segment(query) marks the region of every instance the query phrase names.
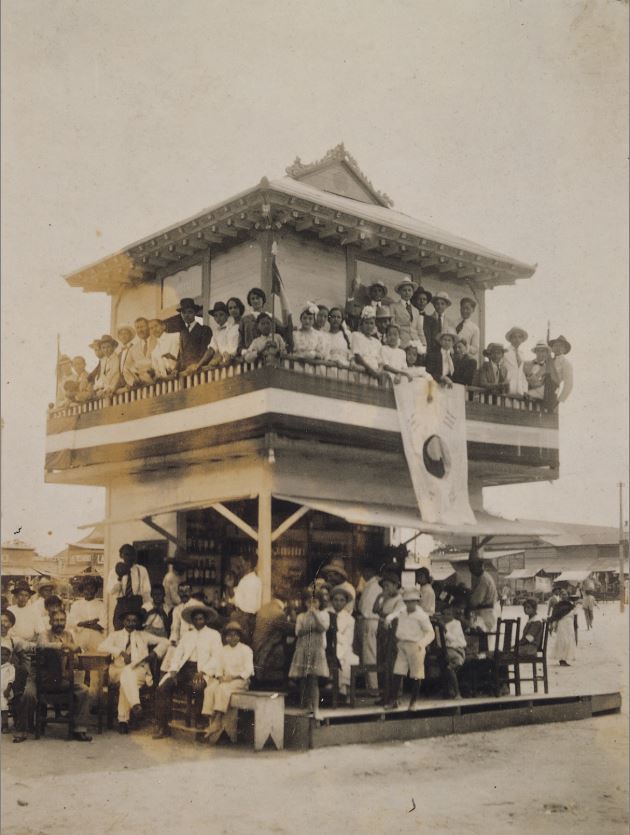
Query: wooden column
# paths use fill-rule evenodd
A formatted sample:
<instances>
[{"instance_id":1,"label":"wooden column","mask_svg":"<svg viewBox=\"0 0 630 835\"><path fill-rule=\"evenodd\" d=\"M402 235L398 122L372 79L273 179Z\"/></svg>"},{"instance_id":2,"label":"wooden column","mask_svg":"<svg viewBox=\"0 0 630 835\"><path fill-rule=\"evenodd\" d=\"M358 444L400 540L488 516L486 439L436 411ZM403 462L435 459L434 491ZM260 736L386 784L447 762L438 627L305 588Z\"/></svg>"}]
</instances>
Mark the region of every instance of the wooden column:
<instances>
[{"instance_id":1,"label":"wooden column","mask_svg":"<svg viewBox=\"0 0 630 835\"><path fill-rule=\"evenodd\" d=\"M271 601L271 571L272 549L272 512L271 507L272 497L267 478L263 476L263 482L258 497L258 543L257 547L258 555L257 573L262 582L262 600L263 604Z\"/></svg>"}]
</instances>

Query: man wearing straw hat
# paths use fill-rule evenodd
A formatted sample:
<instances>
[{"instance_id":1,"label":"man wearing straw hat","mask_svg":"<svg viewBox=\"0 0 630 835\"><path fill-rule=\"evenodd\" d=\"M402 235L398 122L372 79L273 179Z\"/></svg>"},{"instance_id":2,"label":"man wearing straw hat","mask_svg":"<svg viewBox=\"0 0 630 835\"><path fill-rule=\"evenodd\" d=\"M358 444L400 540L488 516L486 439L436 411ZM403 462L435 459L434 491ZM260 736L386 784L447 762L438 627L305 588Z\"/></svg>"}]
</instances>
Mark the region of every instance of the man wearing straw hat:
<instances>
[{"instance_id":1,"label":"man wearing straw hat","mask_svg":"<svg viewBox=\"0 0 630 835\"><path fill-rule=\"evenodd\" d=\"M483 352L486 359L477 373L475 383L478 386L485 389L489 392L499 394L507 392L508 387L507 370L503 362L503 357L506 349L499 343L491 342Z\"/></svg>"},{"instance_id":2,"label":"man wearing straw hat","mask_svg":"<svg viewBox=\"0 0 630 835\"><path fill-rule=\"evenodd\" d=\"M104 334L100 340L100 345L102 356L100 363L100 372L98 378L95 382L94 387L95 394L99 397L107 397L112 396L122 383L122 378L120 372L120 358L115 352L119 343L110 334Z\"/></svg>"},{"instance_id":3,"label":"man wearing straw hat","mask_svg":"<svg viewBox=\"0 0 630 835\"><path fill-rule=\"evenodd\" d=\"M532 351L535 356L535 360L528 360L523 363L523 368L527 383L527 389L526 396L535 400L543 400L545 396L545 381L550 372L551 350L543 339L537 341Z\"/></svg>"},{"instance_id":4,"label":"man wearing straw hat","mask_svg":"<svg viewBox=\"0 0 630 835\"><path fill-rule=\"evenodd\" d=\"M522 328L514 326L508 330L505 336L510 345L505 351L503 360L503 364L507 371L508 390L509 394L521 396L527 391L527 382L525 376L523 350L521 346L528 338L528 333Z\"/></svg>"},{"instance_id":5,"label":"man wearing straw hat","mask_svg":"<svg viewBox=\"0 0 630 835\"><path fill-rule=\"evenodd\" d=\"M435 321L434 330L437 339L440 333L448 331L452 333L455 329L455 324L446 313L447 309L451 306L452 302L448 293L442 290L435 293L432 297L431 302L434 308L435 312L433 317Z\"/></svg>"},{"instance_id":6,"label":"man wearing straw hat","mask_svg":"<svg viewBox=\"0 0 630 835\"><path fill-rule=\"evenodd\" d=\"M571 351L571 344L564 336L560 335L559 337L549 340L549 346L554 354L553 363L554 375L556 384L560 386L560 392L557 396L556 404L567 400L573 388L573 369L571 364L566 355Z\"/></svg>"},{"instance_id":7,"label":"man wearing straw hat","mask_svg":"<svg viewBox=\"0 0 630 835\"><path fill-rule=\"evenodd\" d=\"M392 315L392 323L399 327L400 337L400 347L404 349L412 341L420 345L419 351L420 355L426 353L426 341L424 331L423 319L415 306L411 304L411 299L418 287L417 283L407 277L397 284L395 290L401 299L389 307Z\"/></svg>"}]
</instances>

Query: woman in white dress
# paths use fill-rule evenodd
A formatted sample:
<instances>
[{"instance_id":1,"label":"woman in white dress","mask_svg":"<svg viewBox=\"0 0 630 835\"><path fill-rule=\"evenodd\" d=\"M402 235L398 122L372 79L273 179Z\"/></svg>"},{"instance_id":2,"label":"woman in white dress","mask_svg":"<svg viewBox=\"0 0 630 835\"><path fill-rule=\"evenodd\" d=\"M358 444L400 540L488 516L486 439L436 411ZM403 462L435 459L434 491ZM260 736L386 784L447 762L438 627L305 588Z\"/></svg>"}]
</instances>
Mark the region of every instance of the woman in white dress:
<instances>
[{"instance_id":1,"label":"woman in white dress","mask_svg":"<svg viewBox=\"0 0 630 835\"><path fill-rule=\"evenodd\" d=\"M318 306L308 301L300 315L300 326L293 335L293 356L305 360L320 360L324 358L325 350L322 338L321 333L314 328L314 323L318 310Z\"/></svg>"},{"instance_id":2,"label":"woman in white dress","mask_svg":"<svg viewBox=\"0 0 630 835\"><path fill-rule=\"evenodd\" d=\"M559 593L559 601L555 605L548 619L550 630L553 630L555 637L552 652L552 657L558 660L560 666L570 666L576 657L576 649L577 645L574 624L575 605L570 601L567 589L561 589Z\"/></svg>"},{"instance_id":3,"label":"woman in white dress","mask_svg":"<svg viewBox=\"0 0 630 835\"><path fill-rule=\"evenodd\" d=\"M341 367L348 368L351 358L349 335L343 330L343 313L340 307L334 307L330 309L328 317L329 325L329 329L327 332L319 331L324 346L325 352L324 356L327 361L335 363Z\"/></svg>"}]
</instances>

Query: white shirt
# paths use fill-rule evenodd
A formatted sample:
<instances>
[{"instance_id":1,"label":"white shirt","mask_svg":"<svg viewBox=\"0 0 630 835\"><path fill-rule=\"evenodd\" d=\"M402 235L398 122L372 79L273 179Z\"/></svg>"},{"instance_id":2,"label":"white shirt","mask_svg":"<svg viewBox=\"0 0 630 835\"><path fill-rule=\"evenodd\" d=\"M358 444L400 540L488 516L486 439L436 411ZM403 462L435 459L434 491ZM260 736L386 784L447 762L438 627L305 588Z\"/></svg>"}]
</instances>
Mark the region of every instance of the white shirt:
<instances>
[{"instance_id":1,"label":"white shirt","mask_svg":"<svg viewBox=\"0 0 630 835\"><path fill-rule=\"evenodd\" d=\"M342 331L341 330L335 333L325 332L319 331L322 338L324 350L324 358L329 361L338 362L345 364L349 363L351 356L350 348Z\"/></svg>"},{"instance_id":2,"label":"white shirt","mask_svg":"<svg viewBox=\"0 0 630 835\"><path fill-rule=\"evenodd\" d=\"M141 595L143 600L143 604L151 602L151 585L149 576L146 567L134 563L130 570L130 575L124 575L121 581L113 568L108 575L107 587L106 589L108 594L118 597L123 597L126 589L129 577L131 577L131 584L132 594Z\"/></svg>"},{"instance_id":3,"label":"white shirt","mask_svg":"<svg viewBox=\"0 0 630 835\"><path fill-rule=\"evenodd\" d=\"M234 603L237 608L246 613L253 614L257 613L262 604L262 582L255 572L252 571L244 575L239 582L234 591Z\"/></svg>"},{"instance_id":4,"label":"white shirt","mask_svg":"<svg viewBox=\"0 0 630 835\"><path fill-rule=\"evenodd\" d=\"M355 619L346 609L342 609L340 612L336 613L337 630L336 639L336 652L338 660L343 660L353 655L353 647L355 624Z\"/></svg>"},{"instance_id":5,"label":"white shirt","mask_svg":"<svg viewBox=\"0 0 630 835\"><path fill-rule=\"evenodd\" d=\"M186 632L194 629L193 625L182 619L182 613L183 609L189 606L198 604L200 602L192 598L185 603L181 603L175 606L172 612L172 618L170 639L171 643L178 644L182 635Z\"/></svg>"},{"instance_id":6,"label":"white shirt","mask_svg":"<svg viewBox=\"0 0 630 835\"><path fill-rule=\"evenodd\" d=\"M442 376L448 376L454 374L454 366L451 351L446 349L441 349L442 361Z\"/></svg>"},{"instance_id":7,"label":"white shirt","mask_svg":"<svg viewBox=\"0 0 630 835\"><path fill-rule=\"evenodd\" d=\"M157 377L164 377L174 372L177 366L177 361L180 351L180 334L164 332L158 339L156 345L151 354L151 363ZM164 354L170 354L176 359L165 358Z\"/></svg>"},{"instance_id":8,"label":"white shirt","mask_svg":"<svg viewBox=\"0 0 630 835\"><path fill-rule=\"evenodd\" d=\"M168 612L181 603L178 590L180 583L184 582L185 577L178 575L173 569L171 565L163 580L163 585L165 593L164 608Z\"/></svg>"},{"instance_id":9,"label":"white shirt","mask_svg":"<svg viewBox=\"0 0 630 835\"><path fill-rule=\"evenodd\" d=\"M528 390L528 386L525 374L524 361L524 350L522 346L517 349L510 345L504 355L503 363L507 371L507 378L509 389L509 394L518 395L522 395Z\"/></svg>"},{"instance_id":10,"label":"white shirt","mask_svg":"<svg viewBox=\"0 0 630 835\"><path fill-rule=\"evenodd\" d=\"M76 637L77 642L83 650L94 648L102 639L101 635L98 631L77 626L77 624L86 621L97 620L100 626L105 630L106 626L105 615L105 608L102 600L95 598L89 601L85 599L79 599L72 603L68 616L67 623L68 629L72 629Z\"/></svg>"},{"instance_id":11,"label":"white shirt","mask_svg":"<svg viewBox=\"0 0 630 835\"><path fill-rule=\"evenodd\" d=\"M177 672L188 662L196 663L198 671L210 675L216 675L218 657L222 647L221 637L217 631L206 626L199 630L193 627L190 631L185 632L173 654L167 672Z\"/></svg>"},{"instance_id":12,"label":"white shirt","mask_svg":"<svg viewBox=\"0 0 630 835\"><path fill-rule=\"evenodd\" d=\"M417 586L421 598L420 603L421 608L428 614L431 615L435 613L435 593L433 587L428 583L426 584Z\"/></svg>"},{"instance_id":13,"label":"white shirt","mask_svg":"<svg viewBox=\"0 0 630 835\"><path fill-rule=\"evenodd\" d=\"M570 362L565 355L558 355L553 360L555 368L559 376L562 387L558 398L558 402L563 402L567 399L573 388L573 370Z\"/></svg>"},{"instance_id":14,"label":"white shirt","mask_svg":"<svg viewBox=\"0 0 630 835\"><path fill-rule=\"evenodd\" d=\"M167 650L169 645L167 640L150 634L142 630L134 630L129 632L124 628L111 633L98 647L99 651L109 653L114 659L127 651L131 657L131 665L138 665L145 660L152 647L159 658L163 657Z\"/></svg>"},{"instance_id":15,"label":"white shirt","mask_svg":"<svg viewBox=\"0 0 630 835\"><path fill-rule=\"evenodd\" d=\"M324 342L321 332L314 329L307 331L298 328L293 335L293 354L307 359L322 358L325 356L325 351Z\"/></svg>"},{"instance_id":16,"label":"white shirt","mask_svg":"<svg viewBox=\"0 0 630 835\"><path fill-rule=\"evenodd\" d=\"M230 319L229 322L220 327L215 325L211 341L208 347L220 354L228 354L232 356L236 356L239 338L239 330L238 325L233 324Z\"/></svg>"},{"instance_id":17,"label":"white shirt","mask_svg":"<svg viewBox=\"0 0 630 835\"><path fill-rule=\"evenodd\" d=\"M360 613L364 619L378 620L378 616L373 611L376 600L381 592L381 588L378 576L374 576L366 582L360 597L358 607Z\"/></svg>"},{"instance_id":18,"label":"white shirt","mask_svg":"<svg viewBox=\"0 0 630 835\"><path fill-rule=\"evenodd\" d=\"M353 355L360 355L372 370L378 370L381 363L381 354L382 346L377 338L365 336L361 331L356 331L351 334L351 352Z\"/></svg>"},{"instance_id":19,"label":"white shirt","mask_svg":"<svg viewBox=\"0 0 630 835\"><path fill-rule=\"evenodd\" d=\"M217 677L228 676L234 678L241 678L247 680L254 675L253 654L252 649L244 643L240 642L234 647L227 645L221 645L220 649L217 654Z\"/></svg>"},{"instance_id":20,"label":"white shirt","mask_svg":"<svg viewBox=\"0 0 630 835\"><path fill-rule=\"evenodd\" d=\"M8 611L11 611L15 617L16 622L11 631L11 634L26 641L34 641L36 637L37 633L41 631L41 625L42 617L36 606L32 606L27 605L21 608L16 604L8 606Z\"/></svg>"},{"instance_id":21,"label":"white shirt","mask_svg":"<svg viewBox=\"0 0 630 835\"><path fill-rule=\"evenodd\" d=\"M398 370L407 370L406 352L401 348L397 347L393 348L385 344L381 348L381 357L383 365L387 365Z\"/></svg>"},{"instance_id":22,"label":"white shirt","mask_svg":"<svg viewBox=\"0 0 630 835\"><path fill-rule=\"evenodd\" d=\"M397 607L385 620L389 623L397 618L398 622L396 633L396 637L397 641L412 641L424 647L428 646L435 638L434 630L427 613L419 606L412 612L408 613L402 602L401 607Z\"/></svg>"},{"instance_id":23,"label":"white shirt","mask_svg":"<svg viewBox=\"0 0 630 835\"><path fill-rule=\"evenodd\" d=\"M466 340L469 355L475 359L478 358L480 343L480 334L479 327L470 319L462 320L456 325L455 332L462 338Z\"/></svg>"},{"instance_id":24,"label":"white shirt","mask_svg":"<svg viewBox=\"0 0 630 835\"><path fill-rule=\"evenodd\" d=\"M466 649L467 644L460 621L456 619L444 624L445 642L447 648Z\"/></svg>"}]
</instances>

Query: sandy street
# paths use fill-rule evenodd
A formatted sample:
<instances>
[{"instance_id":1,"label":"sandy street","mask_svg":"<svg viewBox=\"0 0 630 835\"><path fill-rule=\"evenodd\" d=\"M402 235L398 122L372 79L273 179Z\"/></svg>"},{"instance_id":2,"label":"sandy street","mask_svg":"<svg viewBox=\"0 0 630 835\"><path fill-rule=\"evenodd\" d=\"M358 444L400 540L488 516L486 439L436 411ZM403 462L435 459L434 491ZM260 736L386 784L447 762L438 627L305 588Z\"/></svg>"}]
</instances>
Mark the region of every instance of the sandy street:
<instances>
[{"instance_id":1,"label":"sandy street","mask_svg":"<svg viewBox=\"0 0 630 835\"><path fill-rule=\"evenodd\" d=\"M407 742L322 749L304 753L254 753L242 747L209 749L183 741L154 742L147 733L124 737L111 733L84 745L51 738L18 746L3 738L3 788L2 819L4 835L135 832L144 835L186 831L199 824L206 832L235 834L300 832L371 833L445 831L491 835L509 832L574 833L622 833L627 831L627 646L628 612L622 618L614 602L596 608L595 630L587 634L581 612L577 665L565 670L552 663L551 692L623 690L623 713L581 721Z\"/></svg>"}]
</instances>

